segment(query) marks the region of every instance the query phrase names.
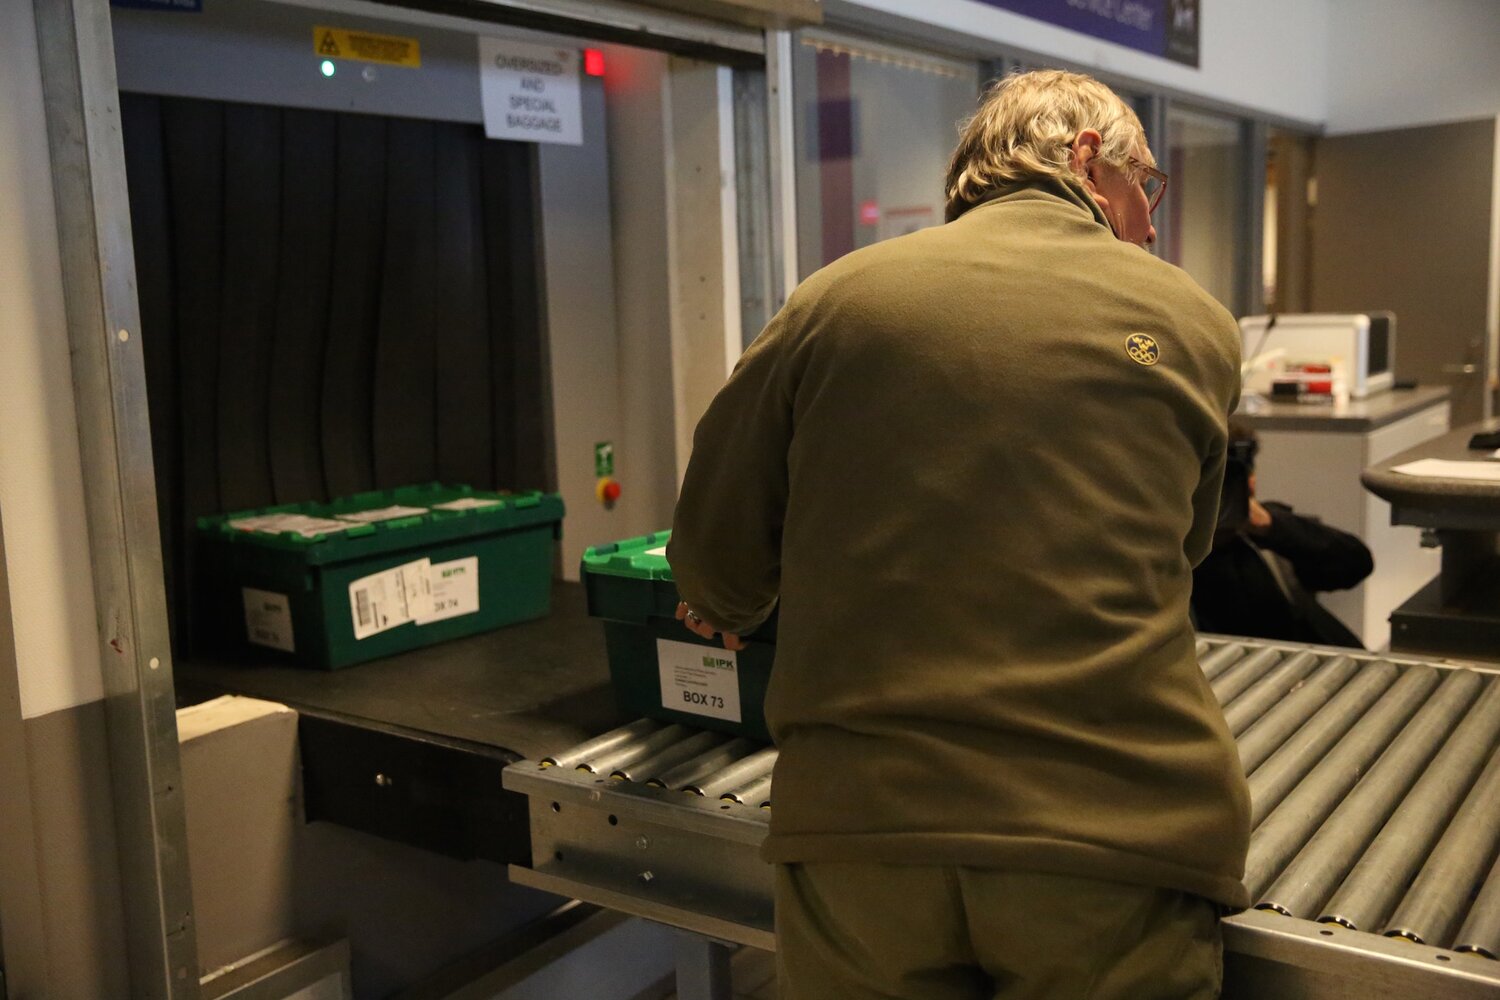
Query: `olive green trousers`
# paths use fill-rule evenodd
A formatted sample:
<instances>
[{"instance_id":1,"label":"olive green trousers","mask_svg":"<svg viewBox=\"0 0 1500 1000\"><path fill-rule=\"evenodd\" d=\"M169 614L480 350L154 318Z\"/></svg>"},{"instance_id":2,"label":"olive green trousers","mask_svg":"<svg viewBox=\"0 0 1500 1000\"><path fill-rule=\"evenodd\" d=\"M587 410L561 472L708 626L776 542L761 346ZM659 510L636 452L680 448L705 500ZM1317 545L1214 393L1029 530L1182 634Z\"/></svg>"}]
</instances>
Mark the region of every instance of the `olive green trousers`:
<instances>
[{"instance_id":1,"label":"olive green trousers","mask_svg":"<svg viewBox=\"0 0 1500 1000\"><path fill-rule=\"evenodd\" d=\"M775 896L779 1000L1187 1000L1211 1000L1219 995L1222 982L1222 947L1217 904L1182 892L1068 876L947 866L908 866L822 862L777 866Z\"/></svg>"}]
</instances>

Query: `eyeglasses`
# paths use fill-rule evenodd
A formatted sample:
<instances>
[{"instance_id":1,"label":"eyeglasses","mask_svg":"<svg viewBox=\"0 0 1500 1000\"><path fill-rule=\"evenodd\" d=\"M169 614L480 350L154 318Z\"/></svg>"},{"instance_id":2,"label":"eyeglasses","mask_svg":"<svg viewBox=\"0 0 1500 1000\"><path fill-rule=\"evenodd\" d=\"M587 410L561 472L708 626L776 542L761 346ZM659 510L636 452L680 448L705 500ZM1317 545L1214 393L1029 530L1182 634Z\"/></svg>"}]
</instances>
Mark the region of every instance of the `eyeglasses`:
<instances>
[{"instance_id":1,"label":"eyeglasses","mask_svg":"<svg viewBox=\"0 0 1500 1000\"><path fill-rule=\"evenodd\" d=\"M1168 182L1168 174L1133 157L1128 157L1126 162L1143 176L1140 182L1149 203L1148 213L1154 213L1163 198Z\"/></svg>"}]
</instances>

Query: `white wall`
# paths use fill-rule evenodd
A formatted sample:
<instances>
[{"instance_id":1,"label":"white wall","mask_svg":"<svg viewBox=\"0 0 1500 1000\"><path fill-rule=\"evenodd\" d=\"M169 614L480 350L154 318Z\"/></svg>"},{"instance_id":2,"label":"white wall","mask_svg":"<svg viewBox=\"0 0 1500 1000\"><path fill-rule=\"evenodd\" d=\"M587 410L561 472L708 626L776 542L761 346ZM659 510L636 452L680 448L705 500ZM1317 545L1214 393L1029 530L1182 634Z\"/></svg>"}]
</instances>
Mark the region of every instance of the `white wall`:
<instances>
[{"instance_id":1,"label":"white wall","mask_svg":"<svg viewBox=\"0 0 1500 1000\"><path fill-rule=\"evenodd\" d=\"M971 0L856 0L859 7L950 28L1003 47L1012 47L1305 123L1320 124L1327 114L1329 26L1329 0L1205 0L1201 7L1200 68L1193 68ZM1424 10L1434 5L1410 0L1381 0L1381 6L1405 6ZM836 0L828 5L832 15L851 5ZM1493 0L1472 0L1466 6L1497 6ZM1346 7L1364 7L1364 0L1343 0ZM1473 67L1476 73L1487 71L1492 59Z\"/></svg>"},{"instance_id":2,"label":"white wall","mask_svg":"<svg viewBox=\"0 0 1500 1000\"><path fill-rule=\"evenodd\" d=\"M1488 0L1327 0L1330 8L1328 126L1329 133L1363 132L1500 115L1500 1Z\"/></svg>"},{"instance_id":3,"label":"white wall","mask_svg":"<svg viewBox=\"0 0 1500 1000\"><path fill-rule=\"evenodd\" d=\"M103 695L68 344L50 169L32 5L28 2L0 2L0 169L0 410L0 506L4 511L5 548L13 609L22 714L31 718L100 699Z\"/></svg>"}]
</instances>

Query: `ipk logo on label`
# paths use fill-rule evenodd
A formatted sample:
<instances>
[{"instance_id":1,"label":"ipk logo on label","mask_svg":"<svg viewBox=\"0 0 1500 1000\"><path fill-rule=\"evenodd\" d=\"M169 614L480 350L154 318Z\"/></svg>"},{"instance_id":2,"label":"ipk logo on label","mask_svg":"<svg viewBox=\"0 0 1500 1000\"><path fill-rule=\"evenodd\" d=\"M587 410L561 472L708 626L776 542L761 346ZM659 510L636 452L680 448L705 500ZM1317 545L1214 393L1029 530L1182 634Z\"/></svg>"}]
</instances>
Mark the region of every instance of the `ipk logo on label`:
<instances>
[{"instance_id":1,"label":"ipk logo on label","mask_svg":"<svg viewBox=\"0 0 1500 1000\"><path fill-rule=\"evenodd\" d=\"M458 566L459 567L448 568L441 571L441 578L446 579L460 575L466 575L466 567Z\"/></svg>"},{"instance_id":2,"label":"ipk logo on label","mask_svg":"<svg viewBox=\"0 0 1500 1000\"><path fill-rule=\"evenodd\" d=\"M735 667L734 661L726 659L707 656L702 657L703 666L714 669L729 670Z\"/></svg>"}]
</instances>

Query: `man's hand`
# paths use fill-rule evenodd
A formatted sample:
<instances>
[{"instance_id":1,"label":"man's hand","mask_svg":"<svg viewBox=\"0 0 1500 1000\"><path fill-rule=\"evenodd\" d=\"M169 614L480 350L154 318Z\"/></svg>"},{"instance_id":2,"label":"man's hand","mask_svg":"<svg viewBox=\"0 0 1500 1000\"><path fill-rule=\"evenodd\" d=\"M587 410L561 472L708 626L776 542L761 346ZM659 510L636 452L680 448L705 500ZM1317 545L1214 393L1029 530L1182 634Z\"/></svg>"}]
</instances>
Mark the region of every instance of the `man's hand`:
<instances>
[{"instance_id":1,"label":"man's hand","mask_svg":"<svg viewBox=\"0 0 1500 1000\"><path fill-rule=\"evenodd\" d=\"M711 641L721 630L716 629L695 612L693 612L685 602L679 602L675 614L676 619L683 622L686 627L695 634ZM725 648L732 651L745 649L745 643L738 635L725 631L722 635L722 641Z\"/></svg>"},{"instance_id":2,"label":"man's hand","mask_svg":"<svg viewBox=\"0 0 1500 1000\"><path fill-rule=\"evenodd\" d=\"M1268 530L1272 524L1272 515L1265 507L1252 497L1249 501L1249 529L1251 533L1260 534Z\"/></svg>"}]
</instances>

